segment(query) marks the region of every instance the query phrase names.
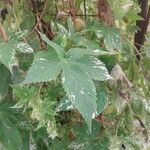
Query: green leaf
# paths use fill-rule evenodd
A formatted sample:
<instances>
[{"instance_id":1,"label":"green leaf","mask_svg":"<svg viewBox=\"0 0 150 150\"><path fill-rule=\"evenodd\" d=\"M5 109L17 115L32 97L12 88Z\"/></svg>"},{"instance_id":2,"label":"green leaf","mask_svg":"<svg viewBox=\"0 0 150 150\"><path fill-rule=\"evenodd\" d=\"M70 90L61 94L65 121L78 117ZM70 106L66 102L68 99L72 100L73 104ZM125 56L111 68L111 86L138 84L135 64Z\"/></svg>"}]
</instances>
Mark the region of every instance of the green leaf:
<instances>
[{"instance_id":1,"label":"green leaf","mask_svg":"<svg viewBox=\"0 0 150 150\"><path fill-rule=\"evenodd\" d=\"M62 111L70 111L68 110L74 109L74 107L71 102L70 99L69 100L67 96L62 99L61 100L57 108L56 109L57 112Z\"/></svg>"},{"instance_id":2,"label":"green leaf","mask_svg":"<svg viewBox=\"0 0 150 150\"><path fill-rule=\"evenodd\" d=\"M83 70L84 70L86 74L88 77L93 79L96 80L104 81L109 79L111 78L103 62L102 62L98 59L92 56L84 55L86 56L84 56L76 61L75 64L75 65L79 65L77 66L79 67Z\"/></svg>"},{"instance_id":3,"label":"green leaf","mask_svg":"<svg viewBox=\"0 0 150 150\"><path fill-rule=\"evenodd\" d=\"M23 53L33 53L33 50L31 46L27 43L23 42L19 42L16 46L16 50L20 53L20 52Z\"/></svg>"},{"instance_id":4,"label":"green leaf","mask_svg":"<svg viewBox=\"0 0 150 150\"><path fill-rule=\"evenodd\" d=\"M107 50L111 52L115 51L116 50L121 51L122 49L122 43L120 34L118 30L114 28L112 28L104 27L102 31L102 33L104 37L104 43L106 47Z\"/></svg>"},{"instance_id":5,"label":"green leaf","mask_svg":"<svg viewBox=\"0 0 150 150\"><path fill-rule=\"evenodd\" d=\"M86 47L88 50L88 48L96 50L94 49L101 49L102 50L102 48L100 48L100 47L98 42L89 40L80 36L81 35L76 35L73 39L74 42L79 46Z\"/></svg>"},{"instance_id":6,"label":"green leaf","mask_svg":"<svg viewBox=\"0 0 150 150\"><path fill-rule=\"evenodd\" d=\"M29 71L28 72L28 73L24 82L22 83L24 84L28 83L43 82L54 80L56 79L62 68L61 69L61 65L58 59L57 53L54 51L46 51L48 52L42 51L44 52L40 52L36 55L32 65Z\"/></svg>"},{"instance_id":7,"label":"green leaf","mask_svg":"<svg viewBox=\"0 0 150 150\"><path fill-rule=\"evenodd\" d=\"M67 45L68 39L67 35L59 33L58 34L55 38L54 41L55 42L61 46L62 47L66 47Z\"/></svg>"},{"instance_id":8,"label":"green leaf","mask_svg":"<svg viewBox=\"0 0 150 150\"><path fill-rule=\"evenodd\" d=\"M71 48L67 54L69 57L76 58L78 59L84 56L85 55L90 55L97 56L105 54L104 53L101 49L97 49L87 48L72 48L72 50Z\"/></svg>"},{"instance_id":9,"label":"green leaf","mask_svg":"<svg viewBox=\"0 0 150 150\"><path fill-rule=\"evenodd\" d=\"M16 65L15 53L16 55L15 47L16 41L12 39L13 40L11 40L7 43L0 43L0 62L4 64L10 71L11 69L11 68L15 63Z\"/></svg>"},{"instance_id":10,"label":"green leaf","mask_svg":"<svg viewBox=\"0 0 150 150\"><path fill-rule=\"evenodd\" d=\"M41 37L47 44L53 48L54 48L54 50L58 53L58 57L63 57L64 55L64 49L63 48L52 41L51 41L46 37L47 36L43 34L39 32L39 33Z\"/></svg>"},{"instance_id":11,"label":"green leaf","mask_svg":"<svg viewBox=\"0 0 150 150\"><path fill-rule=\"evenodd\" d=\"M69 99L75 108L77 108L82 115L85 120L86 121L89 128L91 131L91 127L92 117L93 119L97 112L96 99L96 93L95 86L92 80L84 75L85 73L85 72L76 66L70 64L66 64L64 67L63 72L63 79L62 77L63 82L63 86L66 92Z\"/></svg>"},{"instance_id":12,"label":"green leaf","mask_svg":"<svg viewBox=\"0 0 150 150\"><path fill-rule=\"evenodd\" d=\"M116 55L114 52L114 55L103 55L102 57L102 54L99 58L106 66L107 70L108 68L109 73L117 63L119 60L119 56L116 52Z\"/></svg>"},{"instance_id":13,"label":"green leaf","mask_svg":"<svg viewBox=\"0 0 150 150\"><path fill-rule=\"evenodd\" d=\"M145 48L146 50L146 54L149 59L150 57L150 46L146 46Z\"/></svg>"},{"instance_id":14,"label":"green leaf","mask_svg":"<svg viewBox=\"0 0 150 150\"><path fill-rule=\"evenodd\" d=\"M65 139L61 139L61 140L57 138L56 137L53 141L53 142L50 148L52 149L50 150L59 150L61 147L61 150L67 150L68 149L69 141L68 141Z\"/></svg>"},{"instance_id":15,"label":"green leaf","mask_svg":"<svg viewBox=\"0 0 150 150\"><path fill-rule=\"evenodd\" d=\"M23 106L24 105L28 104L28 102L34 98L35 98L37 93L35 92L35 88L31 87L33 88L29 87L31 88L24 86L12 86L13 90L14 93L17 98L19 98L19 102L16 103L14 107L14 108L18 108L19 106L19 108Z\"/></svg>"},{"instance_id":16,"label":"green leaf","mask_svg":"<svg viewBox=\"0 0 150 150\"><path fill-rule=\"evenodd\" d=\"M100 39L103 39L105 46L106 49L111 52L114 52L115 50L120 51L122 50L122 42L121 35L118 29L113 27L108 27L96 22L90 22L92 23L91 27L87 30L88 31L86 32L91 31L95 32L96 36Z\"/></svg>"},{"instance_id":17,"label":"green leaf","mask_svg":"<svg viewBox=\"0 0 150 150\"><path fill-rule=\"evenodd\" d=\"M22 40L26 35L27 37L28 31L29 30L21 30L23 31L15 32L14 31L13 35L11 35L11 39L15 39L17 41Z\"/></svg>"},{"instance_id":18,"label":"green leaf","mask_svg":"<svg viewBox=\"0 0 150 150\"><path fill-rule=\"evenodd\" d=\"M12 150L16 150L20 148L22 143L21 137L18 130L14 124L7 118L1 118L0 121L0 139L1 141L7 149Z\"/></svg>"},{"instance_id":19,"label":"green leaf","mask_svg":"<svg viewBox=\"0 0 150 150\"><path fill-rule=\"evenodd\" d=\"M71 19L72 18L68 18L67 24L68 22L68 28L70 36L73 37L75 33L75 30L73 22Z\"/></svg>"},{"instance_id":20,"label":"green leaf","mask_svg":"<svg viewBox=\"0 0 150 150\"><path fill-rule=\"evenodd\" d=\"M80 112L87 123L88 126L91 131L91 124L92 120L97 114L96 94L96 90L95 86L93 82L93 79L103 81L107 80L111 78L105 66L100 60L93 56L91 56L92 54L90 50L88 51L84 50L83 55L82 53L82 49L79 49L82 57L76 58L80 55L78 54L76 57L75 53L76 49L72 49L67 53L66 58L63 58L59 60L56 52L54 51L40 52L36 55L32 65L23 84L27 83L40 82L55 80L62 69L62 80L63 86L67 94L68 98L67 102L73 104L68 107L75 108L74 107ZM89 55L85 55L88 52ZM69 105L68 104L64 106L68 106Z\"/></svg>"},{"instance_id":21,"label":"green leaf","mask_svg":"<svg viewBox=\"0 0 150 150\"><path fill-rule=\"evenodd\" d=\"M4 98L5 98L6 94L7 95L10 82L11 82L11 78L10 71L2 64L0 64L0 100Z\"/></svg>"},{"instance_id":22,"label":"green leaf","mask_svg":"<svg viewBox=\"0 0 150 150\"><path fill-rule=\"evenodd\" d=\"M75 1L75 7L78 9L80 9L80 7L83 2L82 0L77 0L79 1Z\"/></svg>"},{"instance_id":23,"label":"green leaf","mask_svg":"<svg viewBox=\"0 0 150 150\"><path fill-rule=\"evenodd\" d=\"M73 142L76 144L70 144L70 148L73 149L75 148L75 145L79 147L79 149L88 150L108 150L110 145L110 141L109 141L108 137L105 132L101 131L103 130L102 125L98 122L94 120L92 122L92 127L91 134L88 130L88 129L85 124L80 125L76 125L73 129L74 133L76 137L76 140ZM100 134L101 133L103 134Z\"/></svg>"},{"instance_id":24,"label":"green leaf","mask_svg":"<svg viewBox=\"0 0 150 150\"><path fill-rule=\"evenodd\" d=\"M107 89L106 84L102 82L95 83L96 85L97 101L97 113L100 114L106 107L108 103L108 93ZM65 97L62 99L61 100L56 110L59 112L60 111L66 111L74 109L74 108L71 102L68 98L69 97Z\"/></svg>"},{"instance_id":25,"label":"green leaf","mask_svg":"<svg viewBox=\"0 0 150 150\"><path fill-rule=\"evenodd\" d=\"M108 91L105 83L101 82L96 84L97 99L97 111L99 115L106 107L108 103Z\"/></svg>"},{"instance_id":26,"label":"green leaf","mask_svg":"<svg viewBox=\"0 0 150 150\"><path fill-rule=\"evenodd\" d=\"M24 117L18 113L20 113L19 109L16 109L12 108L12 104L5 101L5 102L2 103L1 101L0 106L0 141L4 146L6 149L7 150L17 150L22 149L22 138L20 133L21 125L18 129L19 124L24 123L23 120L24 119L19 119Z\"/></svg>"},{"instance_id":27,"label":"green leaf","mask_svg":"<svg viewBox=\"0 0 150 150\"><path fill-rule=\"evenodd\" d=\"M115 19L120 20L122 19L129 10L132 5L133 5L132 1L128 0L114 0L112 3L113 6L112 6Z\"/></svg>"},{"instance_id":28,"label":"green leaf","mask_svg":"<svg viewBox=\"0 0 150 150\"><path fill-rule=\"evenodd\" d=\"M31 144L30 141L30 132L28 131L24 131L20 132L22 140L22 149L26 150L30 150L31 145L29 144Z\"/></svg>"},{"instance_id":29,"label":"green leaf","mask_svg":"<svg viewBox=\"0 0 150 150\"><path fill-rule=\"evenodd\" d=\"M63 86L65 90L67 93L68 99L70 100L74 107L78 109L87 123L90 130L91 130L91 122L93 118L97 115L97 108L96 99L97 101L96 94L96 89L92 79L99 80L101 81L108 80L110 77L107 70L105 66L101 61L96 58L92 56L85 55L79 59L73 59L73 54L72 57L68 58L67 62L63 65L63 69L62 78Z\"/></svg>"},{"instance_id":30,"label":"green leaf","mask_svg":"<svg viewBox=\"0 0 150 150\"><path fill-rule=\"evenodd\" d=\"M68 30L62 25L58 23L57 22L58 29L60 33L67 35L68 34Z\"/></svg>"}]
</instances>

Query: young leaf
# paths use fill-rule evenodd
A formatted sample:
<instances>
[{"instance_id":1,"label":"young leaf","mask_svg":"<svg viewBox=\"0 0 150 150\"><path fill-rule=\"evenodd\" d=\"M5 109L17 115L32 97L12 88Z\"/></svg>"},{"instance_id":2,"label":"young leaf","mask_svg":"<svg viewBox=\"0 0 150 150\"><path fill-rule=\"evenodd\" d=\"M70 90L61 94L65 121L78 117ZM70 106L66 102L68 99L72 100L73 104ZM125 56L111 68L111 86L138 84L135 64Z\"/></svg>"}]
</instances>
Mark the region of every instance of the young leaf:
<instances>
[{"instance_id":1,"label":"young leaf","mask_svg":"<svg viewBox=\"0 0 150 150\"><path fill-rule=\"evenodd\" d=\"M73 37L75 33L75 29L73 23L74 22L70 19L72 18L68 18L68 23L67 21L68 25L68 28L70 36Z\"/></svg>"},{"instance_id":2,"label":"young leaf","mask_svg":"<svg viewBox=\"0 0 150 150\"><path fill-rule=\"evenodd\" d=\"M39 32L39 33L41 37L47 44L53 48L54 48L54 50L58 53L58 57L63 57L64 53L64 49L63 48L52 41L51 41L43 34Z\"/></svg>"},{"instance_id":3,"label":"young leaf","mask_svg":"<svg viewBox=\"0 0 150 150\"><path fill-rule=\"evenodd\" d=\"M58 23L57 22L58 29L60 33L68 35L66 34L68 34L68 30L62 25Z\"/></svg>"},{"instance_id":4,"label":"young leaf","mask_svg":"<svg viewBox=\"0 0 150 150\"><path fill-rule=\"evenodd\" d=\"M28 104L28 103L31 99L35 98L36 94L35 89L30 87L31 88L29 88L25 86L12 86L13 90L14 93L17 98L19 98L19 102L14 105L13 107L15 108L22 107L24 105Z\"/></svg>"},{"instance_id":5,"label":"young leaf","mask_svg":"<svg viewBox=\"0 0 150 150\"><path fill-rule=\"evenodd\" d=\"M36 55L32 65L29 71L28 72L27 76L24 82L23 83L23 84L37 82L43 82L48 81L55 80L59 73L60 73L61 69L61 65L58 59L57 53L54 51L48 51L46 52L42 51L44 52L40 52Z\"/></svg>"}]
</instances>

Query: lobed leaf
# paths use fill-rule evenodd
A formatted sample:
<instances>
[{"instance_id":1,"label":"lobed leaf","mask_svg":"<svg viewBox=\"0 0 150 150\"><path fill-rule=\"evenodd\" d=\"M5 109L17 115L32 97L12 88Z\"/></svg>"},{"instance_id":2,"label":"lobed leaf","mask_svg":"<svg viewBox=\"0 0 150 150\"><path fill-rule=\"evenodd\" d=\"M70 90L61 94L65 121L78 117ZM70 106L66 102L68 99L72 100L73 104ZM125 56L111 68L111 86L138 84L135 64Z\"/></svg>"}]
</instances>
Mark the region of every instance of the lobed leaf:
<instances>
[{"instance_id":1,"label":"lobed leaf","mask_svg":"<svg viewBox=\"0 0 150 150\"><path fill-rule=\"evenodd\" d=\"M100 60L93 56L91 56L92 54L92 50L77 48L73 48L75 49L70 49L70 50L66 55L66 59L65 57L60 59L58 57L59 54L55 51L40 52L36 55L32 65L23 84L27 83L40 82L55 80L58 75L62 69L62 83L65 90L67 94L68 100L63 103L60 104L63 106L59 106L57 111L61 110L62 109L66 109L75 108L80 112L87 123L90 131L91 129L91 125L93 117L94 118L98 115L97 110L97 97L95 83L94 85L93 79L103 81L107 80L111 78L105 66ZM105 98L104 101L102 105L103 106L105 105ZM77 53L75 52L79 50L80 51L76 54ZM102 111L104 107L102 107L101 110Z\"/></svg>"},{"instance_id":2,"label":"lobed leaf","mask_svg":"<svg viewBox=\"0 0 150 150\"><path fill-rule=\"evenodd\" d=\"M95 86L93 82L90 78L85 77L84 74L85 74L83 70L75 66L70 64L66 64L63 69L63 75L62 73L63 79L63 86L65 90L67 93L69 99L75 108L77 108L79 112L80 112L87 123L88 126L91 131L91 126L92 118L96 115L97 111L96 100L96 93Z\"/></svg>"},{"instance_id":3,"label":"lobed leaf","mask_svg":"<svg viewBox=\"0 0 150 150\"><path fill-rule=\"evenodd\" d=\"M30 69L27 74L25 81L24 80L23 84L37 82L44 82L54 80L56 79L62 68L61 69L61 64L58 59L57 53L53 51L52 52L48 51L46 52L40 52L36 55L32 65Z\"/></svg>"}]
</instances>

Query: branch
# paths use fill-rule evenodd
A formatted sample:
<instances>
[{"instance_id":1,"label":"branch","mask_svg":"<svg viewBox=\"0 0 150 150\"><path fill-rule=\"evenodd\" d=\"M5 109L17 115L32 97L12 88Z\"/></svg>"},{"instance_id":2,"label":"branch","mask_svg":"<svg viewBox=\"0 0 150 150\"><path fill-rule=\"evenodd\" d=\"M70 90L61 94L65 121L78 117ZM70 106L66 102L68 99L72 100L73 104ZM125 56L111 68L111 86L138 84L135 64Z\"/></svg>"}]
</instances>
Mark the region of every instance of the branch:
<instances>
[{"instance_id":1,"label":"branch","mask_svg":"<svg viewBox=\"0 0 150 150\"><path fill-rule=\"evenodd\" d=\"M3 26L1 22L0 23L0 37L2 37L2 38L5 42L8 41L8 37L6 33L6 31Z\"/></svg>"},{"instance_id":2,"label":"branch","mask_svg":"<svg viewBox=\"0 0 150 150\"><path fill-rule=\"evenodd\" d=\"M141 8L141 11L139 15L145 20L138 20L136 24L139 29L138 30L135 34L134 41L135 46L140 53L141 47L144 43L145 37L145 33L146 35L149 19L150 18L149 15L150 12L148 12L148 0L139 0L139 4ZM137 56L137 59L139 62L141 57L138 55Z\"/></svg>"},{"instance_id":3,"label":"branch","mask_svg":"<svg viewBox=\"0 0 150 150\"><path fill-rule=\"evenodd\" d=\"M87 13L86 4L86 0L84 0L84 9L85 21L87 17Z\"/></svg>"}]
</instances>

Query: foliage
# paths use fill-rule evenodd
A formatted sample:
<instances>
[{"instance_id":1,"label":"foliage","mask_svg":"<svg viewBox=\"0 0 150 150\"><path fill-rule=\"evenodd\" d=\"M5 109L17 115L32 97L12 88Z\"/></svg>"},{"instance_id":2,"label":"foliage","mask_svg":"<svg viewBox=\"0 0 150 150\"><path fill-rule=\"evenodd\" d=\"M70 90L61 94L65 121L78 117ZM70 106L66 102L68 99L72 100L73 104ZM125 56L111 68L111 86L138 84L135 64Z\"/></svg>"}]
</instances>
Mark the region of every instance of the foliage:
<instances>
[{"instance_id":1,"label":"foliage","mask_svg":"<svg viewBox=\"0 0 150 150\"><path fill-rule=\"evenodd\" d=\"M80 0L76 0L72 8L68 2L59 0L36 1L11 1L0 2L0 9L6 7L8 13L5 17L1 12L1 21L7 32L8 41L0 40L0 149L5 150L18 150L22 149L27 150L51 150L64 149L103 150L136 149L148 149L150 122L150 82L149 84L150 67L149 32L147 32L145 41L140 54L142 60L138 64L135 52L138 51L134 45L134 34L137 30L136 25L136 20L143 19L138 15L140 8L135 0L109 0L113 15L114 22L111 28L91 15L96 12L96 1L92 0L85 3ZM75 7L75 13L80 14L78 17L73 15ZM52 15L57 12L56 17ZM36 4L33 8L33 2Z\"/></svg>"}]
</instances>

